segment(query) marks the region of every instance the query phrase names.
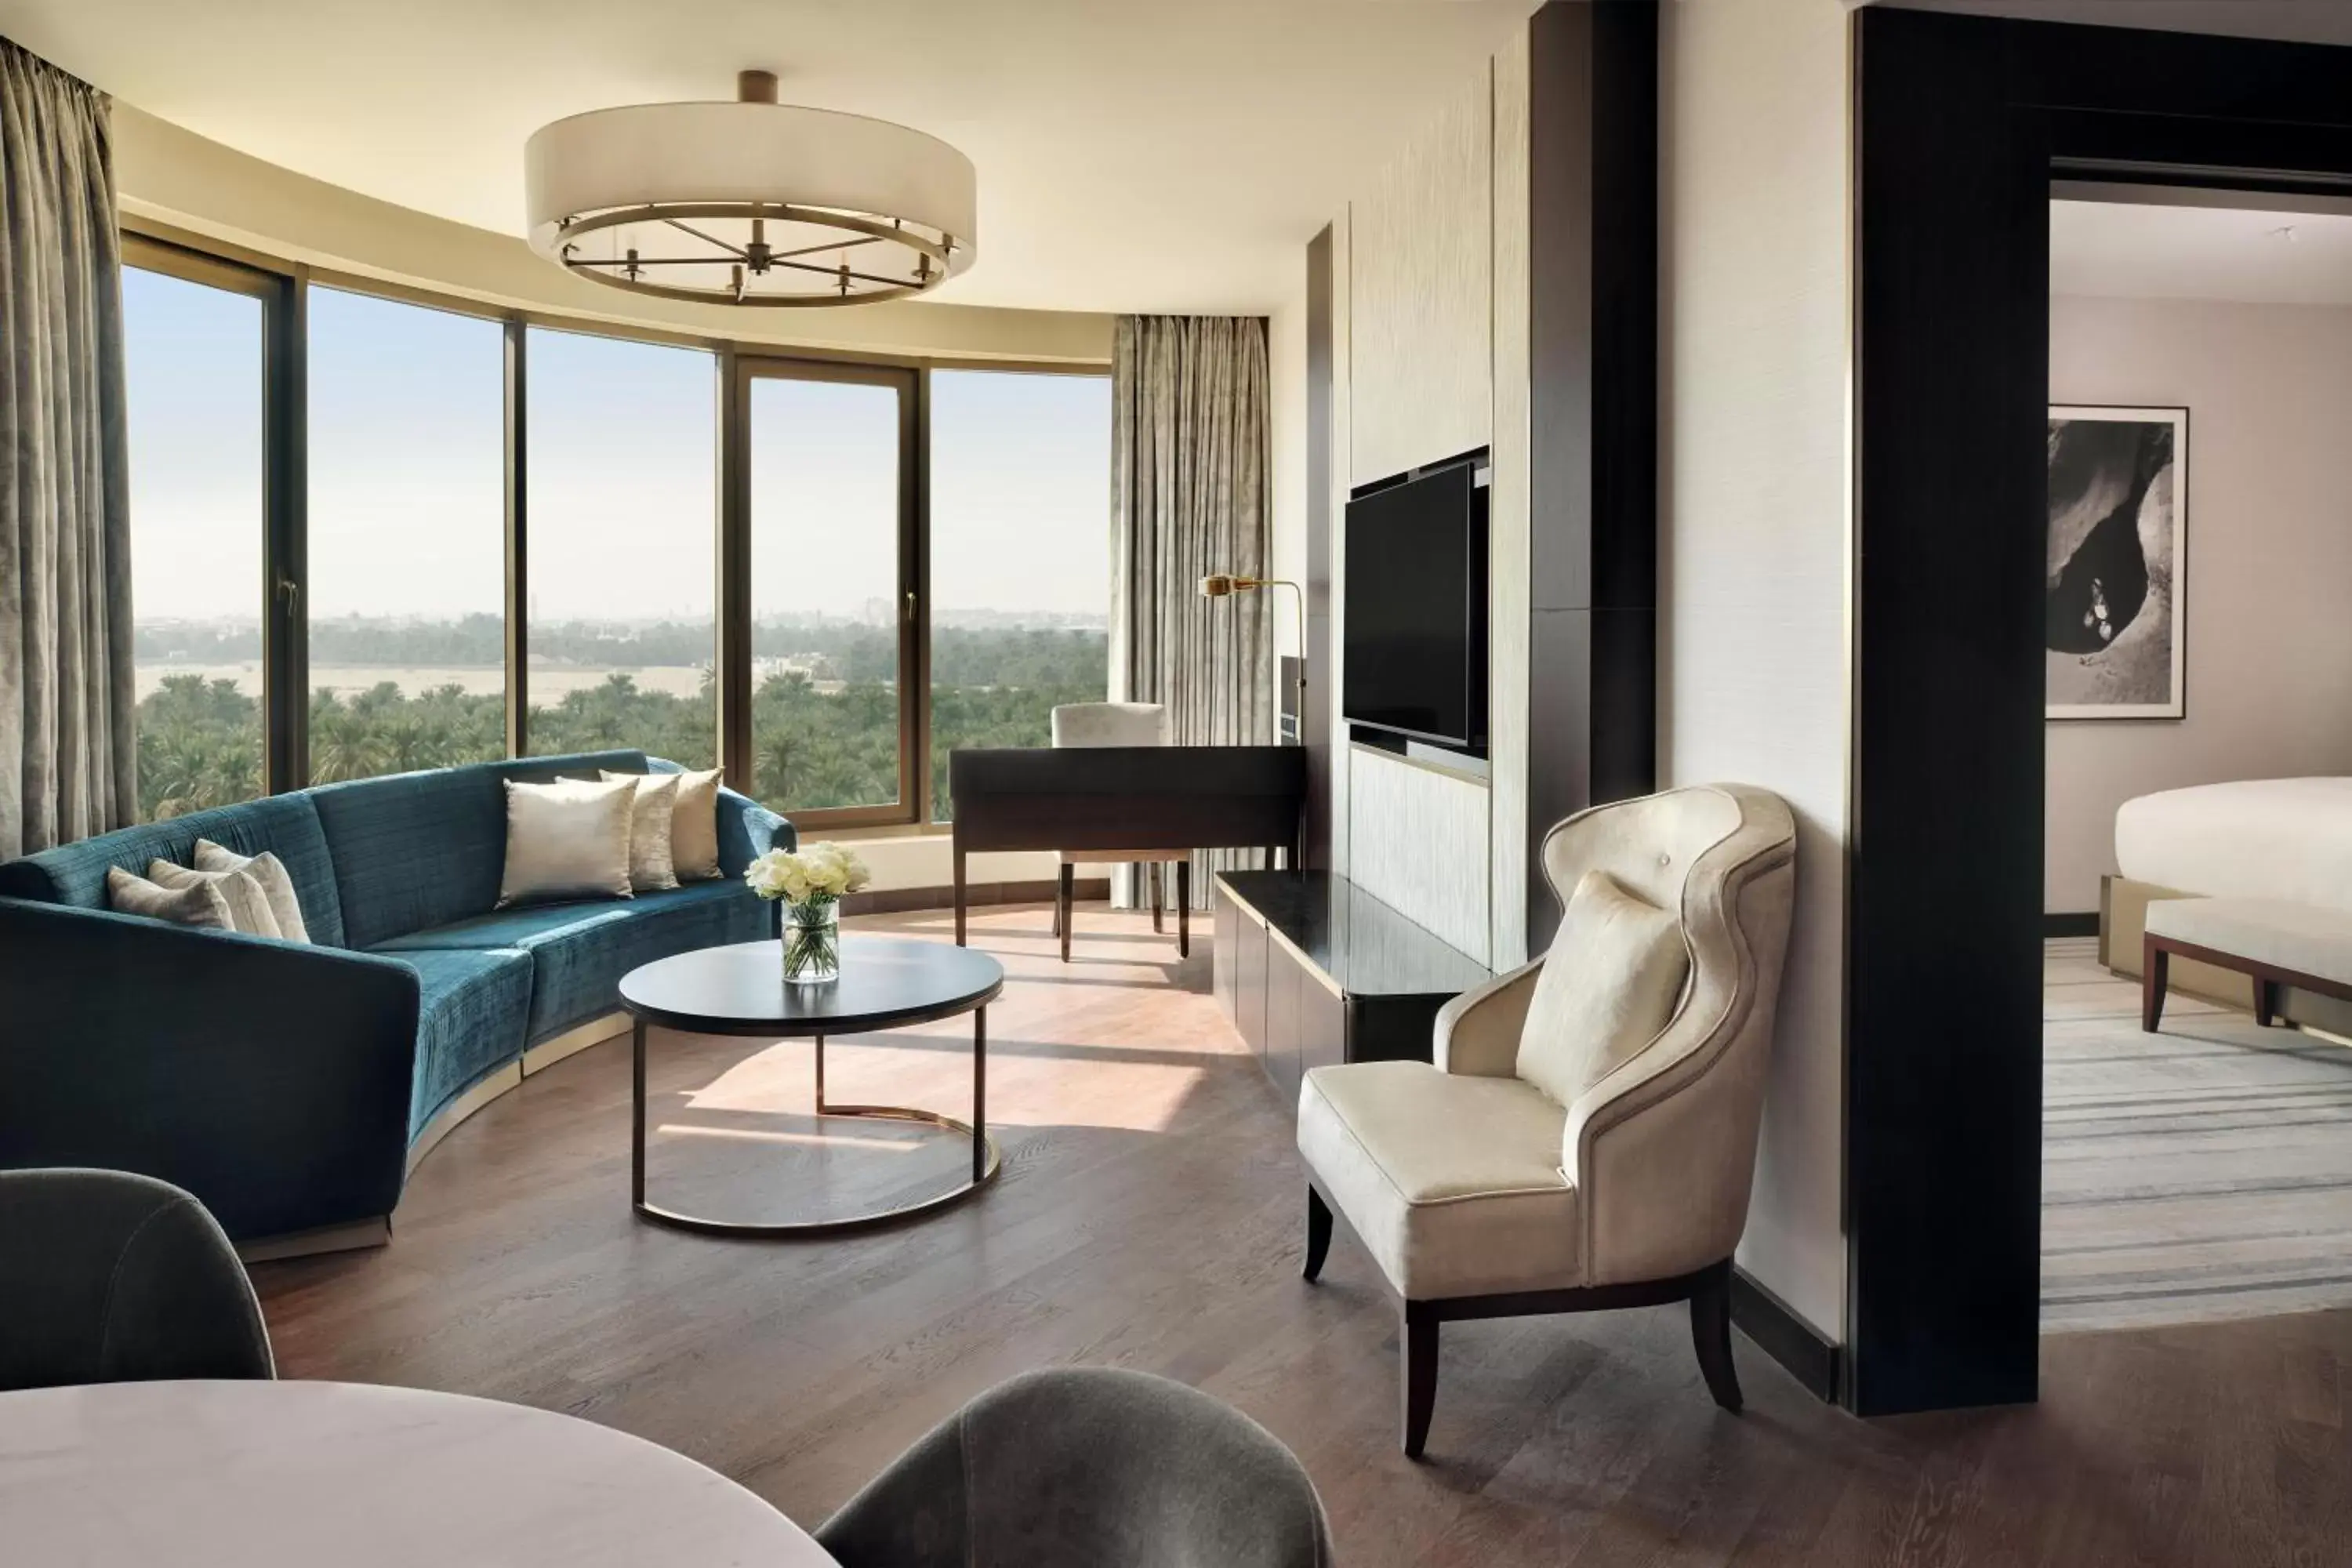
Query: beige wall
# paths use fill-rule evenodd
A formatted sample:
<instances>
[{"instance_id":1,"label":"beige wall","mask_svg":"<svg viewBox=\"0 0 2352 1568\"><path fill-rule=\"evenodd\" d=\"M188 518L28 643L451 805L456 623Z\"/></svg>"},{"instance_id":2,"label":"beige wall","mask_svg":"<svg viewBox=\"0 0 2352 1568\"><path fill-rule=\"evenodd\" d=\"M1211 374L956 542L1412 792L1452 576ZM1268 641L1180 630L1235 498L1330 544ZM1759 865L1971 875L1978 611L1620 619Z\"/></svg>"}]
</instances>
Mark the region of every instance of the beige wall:
<instances>
[{"instance_id":1,"label":"beige wall","mask_svg":"<svg viewBox=\"0 0 2352 1568\"><path fill-rule=\"evenodd\" d=\"M1269 317L1270 534L1267 575L1299 584L1302 597L1297 603L1287 590L1274 590L1269 614L1275 655L1298 655L1307 563L1306 510L1307 491L1306 380L1307 371L1306 275L1303 247L1295 277ZM1310 679L1320 679L1328 671L1310 671ZM1278 683L1278 672L1268 676Z\"/></svg>"},{"instance_id":2,"label":"beige wall","mask_svg":"<svg viewBox=\"0 0 2352 1568\"><path fill-rule=\"evenodd\" d=\"M119 102L114 110L118 179L126 213L285 259L440 290L488 303L721 338L845 352L1097 363L1109 360L1112 319L1109 315L989 309L929 302L889 302L842 309L756 310L685 304L635 296L580 280L531 252L522 239L442 219L309 178L239 153Z\"/></svg>"},{"instance_id":3,"label":"beige wall","mask_svg":"<svg viewBox=\"0 0 2352 1568\"><path fill-rule=\"evenodd\" d=\"M1841 1226L1843 852L1847 830L1849 583L1847 15L1834 1L1674 0L1664 9L1662 46L1662 404L1661 763L1664 783L1734 780L1776 790L1800 821L1799 890L1750 1220L1738 1261L1822 1332L1843 1340L1846 1253Z\"/></svg>"},{"instance_id":4,"label":"beige wall","mask_svg":"<svg viewBox=\"0 0 2352 1568\"><path fill-rule=\"evenodd\" d=\"M2114 810L2126 798L2157 790L2242 778L2352 773L2352 619L2345 602L2352 579L2352 505L2339 465L2352 440L2352 308L2059 297L2051 302L2050 393L2052 402L2189 407L2186 719L2176 722L2053 721L2047 731L2045 909L2075 913L2097 909L2100 874L2114 870Z\"/></svg>"}]
</instances>

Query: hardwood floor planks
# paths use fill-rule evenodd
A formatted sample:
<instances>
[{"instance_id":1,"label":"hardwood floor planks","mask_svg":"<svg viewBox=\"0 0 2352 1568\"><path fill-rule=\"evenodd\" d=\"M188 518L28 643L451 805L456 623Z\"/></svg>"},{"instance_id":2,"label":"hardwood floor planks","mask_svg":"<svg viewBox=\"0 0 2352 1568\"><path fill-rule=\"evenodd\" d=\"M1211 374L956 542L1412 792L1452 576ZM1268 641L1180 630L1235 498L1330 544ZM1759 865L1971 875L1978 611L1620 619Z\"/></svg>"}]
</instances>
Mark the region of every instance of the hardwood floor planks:
<instances>
[{"instance_id":1,"label":"hardwood floor planks","mask_svg":"<svg viewBox=\"0 0 2352 1568\"><path fill-rule=\"evenodd\" d=\"M1860 1423L1813 1400L1743 1338L1735 1346L1749 1411L1725 1416L1701 1386L1682 1309L1448 1325L1429 1463L1396 1452L1397 1312L1368 1257L1342 1226L1320 1285L1298 1279L1304 1191L1288 1116L1208 995L1207 941L1182 964L1144 916L1087 910L1069 967L1055 959L1044 907L975 910L974 941L1004 957L1013 982L991 1014L991 1105L1007 1166L975 1203L884 1232L798 1244L712 1240L638 1225L627 1215L627 1047L601 1045L535 1076L455 1131L417 1170L388 1248L256 1268L282 1373L449 1388L573 1412L688 1452L813 1524L940 1417L1006 1375L1045 1363L1109 1362L1172 1374L1239 1405L1294 1447L1321 1487L1349 1565L1558 1565L2247 1564L2352 1561L2352 1445L2343 1417L2352 1314L2332 1313L2046 1339L2041 1405ZM697 1195L754 1205L905 1181L907 1154L678 1134L662 1142L656 1180L704 1184ZM672 1038L656 1045L650 1077L667 1120L793 1131L808 1112L805 1058L740 1041ZM969 1093L969 1033L953 1023L829 1047L830 1093L962 1110ZM862 917L858 927L942 936L943 915Z\"/></svg>"}]
</instances>

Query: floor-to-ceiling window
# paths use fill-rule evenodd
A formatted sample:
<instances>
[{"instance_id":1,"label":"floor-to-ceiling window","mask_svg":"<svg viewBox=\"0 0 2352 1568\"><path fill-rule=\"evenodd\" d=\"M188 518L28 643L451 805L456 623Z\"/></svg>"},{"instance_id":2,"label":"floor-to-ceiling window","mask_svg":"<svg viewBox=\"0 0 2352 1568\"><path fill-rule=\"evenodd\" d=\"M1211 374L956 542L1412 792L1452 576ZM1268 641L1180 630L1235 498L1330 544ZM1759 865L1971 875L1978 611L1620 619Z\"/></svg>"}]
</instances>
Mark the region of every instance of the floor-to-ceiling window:
<instances>
[{"instance_id":1,"label":"floor-to-ceiling window","mask_svg":"<svg viewBox=\"0 0 2352 1568\"><path fill-rule=\"evenodd\" d=\"M715 668L717 392L714 356L706 351L533 328L527 332L527 748L541 755L627 745L700 769L717 761Z\"/></svg>"},{"instance_id":2,"label":"floor-to-ceiling window","mask_svg":"<svg viewBox=\"0 0 2352 1568\"><path fill-rule=\"evenodd\" d=\"M1110 383L1101 375L940 369L929 374L930 715L929 746L933 817L943 821L952 814L947 782L949 754L956 746L1017 747L1048 744L1050 710L1059 703L1103 700L1108 687L1107 629L1109 589Z\"/></svg>"},{"instance_id":3,"label":"floor-to-ceiling window","mask_svg":"<svg viewBox=\"0 0 2352 1568\"><path fill-rule=\"evenodd\" d=\"M504 330L498 321L335 289L311 287L307 308L309 721L310 780L325 782L499 757L507 753L505 658Z\"/></svg>"},{"instance_id":4,"label":"floor-to-ceiling window","mask_svg":"<svg viewBox=\"0 0 2352 1568\"><path fill-rule=\"evenodd\" d=\"M152 820L254 797L267 791L263 621L268 596L265 568L265 300L239 273L197 262L165 270L133 264L122 271L141 819Z\"/></svg>"},{"instance_id":5,"label":"floor-to-ceiling window","mask_svg":"<svg viewBox=\"0 0 2352 1568\"><path fill-rule=\"evenodd\" d=\"M912 716L904 676L913 641L911 448L913 374L877 367L793 365L766 362L746 367L743 396L749 483L751 784L759 799L778 809L845 824L908 820L912 814Z\"/></svg>"}]
</instances>

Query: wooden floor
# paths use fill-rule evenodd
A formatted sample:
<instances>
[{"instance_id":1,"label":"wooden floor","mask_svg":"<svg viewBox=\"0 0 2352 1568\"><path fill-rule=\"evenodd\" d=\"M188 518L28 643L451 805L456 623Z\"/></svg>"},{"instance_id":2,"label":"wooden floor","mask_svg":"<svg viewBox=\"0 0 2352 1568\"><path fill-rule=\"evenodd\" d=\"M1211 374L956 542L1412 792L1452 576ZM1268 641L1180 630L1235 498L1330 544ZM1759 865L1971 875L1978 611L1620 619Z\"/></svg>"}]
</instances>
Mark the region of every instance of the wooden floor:
<instances>
[{"instance_id":1,"label":"wooden floor","mask_svg":"<svg viewBox=\"0 0 2352 1568\"><path fill-rule=\"evenodd\" d=\"M633 1223L628 1209L626 1042L596 1047L539 1075L457 1130L416 1172L388 1248L257 1269L283 1375L406 1384L521 1401L602 1421L696 1456L813 1524L919 1433L975 1393L1022 1369L1057 1363L1119 1363L1171 1374L1239 1405L1295 1447L1324 1492L1345 1564L2313 1564L2352 1563L2352 1445L2345 1426L2352 1315L2333 1313L2045 1340L2043 1401L2037 1406L1862 1424L1811 1399L1744 1339L1737 1344L1748 1413L1723 1415L1701 1388L1680 1309L1449 1327L1427 1463L1395 1450L1395 1312L1370 1261L1342 1232L1320 1287L1297 1279L1302 1178L1286 1115L1214 1010L1203 939L1184 965L1142 918L1082 907L1075 963L1053 962L1043 907L978 913L973 940L1003 957L1013 979L991 1016L990 1111L1006 1153L1002 1181L974 1203L898 1230L823 1243L717 1242ZM655 1192L771 1215L795 1208L783 1177L836 1196L902 1185L921 1153L883 1141L815 1154L805 1139L806 1047L656 1037ZM961 1115L969 1089L968 1027L950 1023L833 1050L830 1097L926 1103ZM906 914L856 923L943 936L946 917Z\"/></svg>"}]
</instances>

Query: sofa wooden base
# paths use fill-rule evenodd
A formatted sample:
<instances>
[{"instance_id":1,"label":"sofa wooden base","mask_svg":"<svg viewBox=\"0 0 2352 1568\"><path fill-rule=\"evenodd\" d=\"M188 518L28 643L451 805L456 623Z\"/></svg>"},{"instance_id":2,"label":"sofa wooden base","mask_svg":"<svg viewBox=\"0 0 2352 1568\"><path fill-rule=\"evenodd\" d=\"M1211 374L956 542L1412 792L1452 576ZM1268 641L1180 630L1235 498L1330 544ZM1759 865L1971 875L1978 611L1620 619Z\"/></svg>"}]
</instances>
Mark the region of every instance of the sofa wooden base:
<instances>
[{"instance_id":1,"label":"sofa wooden base","mask_svg":"<svg viewBox=\"0 0 2352 1568\"><path fill-rule=\"evenodd\" d=\"M1621 1282L1583 1288L1402 1300L1401 1445L1406 1456L1422 1457L1433 1409L1442 1325L1444 1321L1609 1310L1688 1301L1694 1346L1708 1391L1721 1408L1737 1414L1743 1405L1730 1344L1731 1259L1727 1258L1685 1275L1664 1279ZM1307 1188L1307 1229L1303 1277L1316 1280L1327 1257L1335 1215L1329 1205L1310 1182Z\"/></svg>"}]
</instances>

